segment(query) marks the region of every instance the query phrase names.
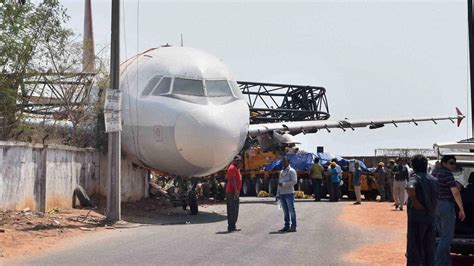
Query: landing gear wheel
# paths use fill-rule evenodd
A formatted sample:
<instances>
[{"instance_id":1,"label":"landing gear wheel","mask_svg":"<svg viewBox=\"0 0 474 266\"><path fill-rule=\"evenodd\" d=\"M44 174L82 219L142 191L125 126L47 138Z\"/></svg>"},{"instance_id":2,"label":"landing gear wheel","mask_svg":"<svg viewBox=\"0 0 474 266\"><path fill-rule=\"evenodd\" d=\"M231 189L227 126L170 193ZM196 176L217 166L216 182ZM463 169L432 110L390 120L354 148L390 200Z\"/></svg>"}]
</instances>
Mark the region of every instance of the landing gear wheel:
<instances>
[{"instance_id":1,"label":"landing gear wheel","mask_svg":"<svg viewBox=\"0 0 474 266\"><path fill-rule=\"evenodd\" d=\"M201 184L202 194L204 198L209 198L210 196L210 184L208 182L204 182Z\"/></svg>"},{"instance_id":2,"label":"landing gear wheel","mask_svg":"<svg viewBox=\"0 0 474 266\"><path fill-rule=\"evenodd\" d=\"M249 196L250 194L250 181L249 179L245 179L242 186L242 192L244 196Z\"/></svg>"},{"instance_id":3,"label":"landing gear wheel","mask_svg":"<svg viewBox=\"0 0 474 266\"><path fill-rule=\"evenodd\" d=\"M197 196L195 191L193 190L194 191L190 191L188 197L188 201L190 209L190 214L193 215L197 215L198 213L198 209Z\"/></svg>"}]
</instances>

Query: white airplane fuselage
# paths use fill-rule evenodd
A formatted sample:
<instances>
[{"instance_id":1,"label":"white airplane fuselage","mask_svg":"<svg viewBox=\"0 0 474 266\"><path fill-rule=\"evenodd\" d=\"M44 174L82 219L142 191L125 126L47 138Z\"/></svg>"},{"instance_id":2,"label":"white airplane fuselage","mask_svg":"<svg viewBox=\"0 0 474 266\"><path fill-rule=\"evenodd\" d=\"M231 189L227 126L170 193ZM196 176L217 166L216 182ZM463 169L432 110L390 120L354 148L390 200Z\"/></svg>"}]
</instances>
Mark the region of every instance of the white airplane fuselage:
<instances>
[{"instance_id":1,"label":"white airplane fuselage","mask_svg":"<svg viewBox=\"0 0 474 266\"><path fill-rule=\"evenodd\" d=\"M238 85L225 64L213 56L192 48L182 47L163 47L149 50L121 64L120 85L122 92L122 148L125 153L146 166L170 174L188 177L209 175L223 168L231 162L233 157L240 152L247 136L249 124L249 108L240 91Z\"/></svg>"}]
</instances>

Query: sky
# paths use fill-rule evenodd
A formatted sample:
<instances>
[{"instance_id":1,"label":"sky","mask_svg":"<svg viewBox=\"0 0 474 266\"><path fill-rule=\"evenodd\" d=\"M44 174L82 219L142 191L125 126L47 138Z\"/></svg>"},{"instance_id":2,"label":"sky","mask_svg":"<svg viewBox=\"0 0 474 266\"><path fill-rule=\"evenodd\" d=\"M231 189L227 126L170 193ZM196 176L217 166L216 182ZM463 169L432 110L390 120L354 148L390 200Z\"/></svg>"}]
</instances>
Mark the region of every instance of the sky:
<instances>
[{"instance_id":1,"label":"sky","mask_svg":"<svg viewBox=\"0 0 474 266\"><path fill-rule=\"evenodd\" d=\"M316 152L316 146L324 146L325 151L341 156L374 155L375 149L392 148L431 148L434 143L461 140L471 136L467 18L467 1L367 1L263 1L134 1L122 1L121 61L147 49L168 43L179 47L182 33L185 46L191 46L215 55L229 66L237 80L301 85L322 86L326 91L331 119L387 119L441 116L454 116L456 106L467 116L459 128L450 122L422 123L417 126L402 123L396 129L392 124L376 130L362 129L351 131L333 130L329 133L325 131L306 135L301 134L296 137L302 143L299 148L309 152ZM92 0L93 19L96 50L107 46L110 41L110 1ZM83 29L83 0L61 0L71 18L67 25L81 36Z\"/></svg>"}]
</instances>

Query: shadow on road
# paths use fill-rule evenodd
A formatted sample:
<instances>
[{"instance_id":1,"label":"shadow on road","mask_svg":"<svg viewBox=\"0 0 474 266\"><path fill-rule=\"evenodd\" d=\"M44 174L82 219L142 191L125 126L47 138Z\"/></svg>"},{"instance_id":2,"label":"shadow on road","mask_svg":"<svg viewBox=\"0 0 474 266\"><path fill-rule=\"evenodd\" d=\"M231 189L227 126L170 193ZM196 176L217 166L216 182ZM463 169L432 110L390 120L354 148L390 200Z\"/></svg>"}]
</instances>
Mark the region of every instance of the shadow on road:
<instances>
[{"instance_id":1,"label":"shadow on road","mask_svg":"<svg viewBox=\"0 0 474 266\"><path fill-rule=\"evenodd\" d=\"M269 232L269 234L287 234L288 232L273 231Z\"/></svg>"},{"instance_id":2,"label":"shadow on road","mask_svg":"<svg viewBox=\"0 0 474 266\"><path fill-rule=\"evenodd\" d=\"M145 215L130 215L124 214L122 218L125 221L133 223L145 224L154 225L176 225L199 224L214 223L222 221L228 219L225 215L209 212L201 212L197 215L190 215L184 212L182 213L163 214L159 213L154 214L152 213L148 213Z\"/></svg>"}]
</instances>

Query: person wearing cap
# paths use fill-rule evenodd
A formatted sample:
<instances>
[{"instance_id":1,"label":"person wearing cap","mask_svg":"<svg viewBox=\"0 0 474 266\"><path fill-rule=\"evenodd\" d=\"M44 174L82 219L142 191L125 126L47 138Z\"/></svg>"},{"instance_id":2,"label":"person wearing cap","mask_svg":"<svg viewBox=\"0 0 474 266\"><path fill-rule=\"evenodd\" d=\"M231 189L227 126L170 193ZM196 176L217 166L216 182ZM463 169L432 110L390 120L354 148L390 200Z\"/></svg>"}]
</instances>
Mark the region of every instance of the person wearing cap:
<instances>
[{"instance_id":1,"label":"person wearing cap","mask_svg":"<svg viewBox=\"0 0 474 266\"><path fill-rule=\"evenodd\" d=\"M383 202L385 199L385 182L386 174L384 168L384 164L383 162L379 162L375 171L375 177L377 184L378 190L381 197L380 198L380 202Z\"/></svg>"},{"instance_id":2,"label":"person wearing cap","mask_svg":"<svg viewBox=\"0 0 474 266\"><path fill-rule=\"evenodd\" d=\"M283 168L280 173L278 184L277 194L279 195L282 207L284 214L284 227L278 231L281 232L296 232L297 223L296 218L296 213L294 205L294 187L297 183L297 175L295 170L290 165L288 157L284 156L282 160Z\"/></svg>"},{"instance_id":3,"label":"person wearing cap","mask_svg":"<svg viewBox=\"0 0 474 266\"><path fill-rule=\"evenodd\" d=\"M227 169L226 177L227 181L226 186L227 213L228 225L228 232L240 231L242 229L236 228L236 223L238 218L239 210L239 198L240 192L242 185L242 179L240 171L240 168L242 164L242 157L239 155L237 155Z\"/></svg>"}]
</instances>

